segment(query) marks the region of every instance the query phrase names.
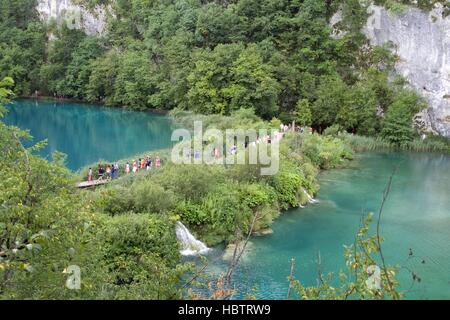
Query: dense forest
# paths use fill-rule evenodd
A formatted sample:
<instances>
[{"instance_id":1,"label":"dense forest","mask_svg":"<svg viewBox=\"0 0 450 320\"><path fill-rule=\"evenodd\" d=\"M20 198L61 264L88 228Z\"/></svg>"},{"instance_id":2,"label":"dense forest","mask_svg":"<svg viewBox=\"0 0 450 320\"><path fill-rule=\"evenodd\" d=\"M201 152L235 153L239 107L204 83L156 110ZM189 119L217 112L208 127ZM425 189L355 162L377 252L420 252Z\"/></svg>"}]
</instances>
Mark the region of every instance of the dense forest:
<instances>
[{"instance_id":1,"label":"dense forest","mask_svg":"<svg viewBox=\"0 0 450 320\"><path fill-rule=\"evenodd\" d=\"M286 123L295 120L304 125L311 125L320 132L333 125L338 129L369 136L381 136L389 141L401 144L413 139L412 116L425 106L418 96L406 88L403 78L388 79L396 60L387 47L371 47L361 30L369 14L366 4L356 0L314 1L260 0L220 1L182 0L164 1L77 1L88 8L107 3L112 5L114 15L109 16L105 35L101 37L87 36L82 30L72 29L63 24L41 22L36 11L36 0L0 0L0 77L11 76L15 82L14 92L19 96L30 96L37 92L44 96L71 98L140 110L180 108L200 113L229 115L240 108L253 108L257 115L265 119L276 117ZM339 7L342 11L343 19L337 26L340 37L334 37L328 21ZM419 1L418 6L428 8L435 1ZM401 3L393 1L376 1L387 6Z\"/></svg>"}]
</instances>

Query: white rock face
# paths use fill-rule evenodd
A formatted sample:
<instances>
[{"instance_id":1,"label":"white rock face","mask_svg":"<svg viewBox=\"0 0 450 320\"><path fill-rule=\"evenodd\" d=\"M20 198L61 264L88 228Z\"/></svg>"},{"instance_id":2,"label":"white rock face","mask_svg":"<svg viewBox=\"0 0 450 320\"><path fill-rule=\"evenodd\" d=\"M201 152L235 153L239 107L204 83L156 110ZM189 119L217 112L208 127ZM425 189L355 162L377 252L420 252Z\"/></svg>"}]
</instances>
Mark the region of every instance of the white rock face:
<instances>
[{"instance_id":1,"label":"white rock face","mask_svg":"<svg viewBox=\"0 0 450 320\"><path fill-rule=\"evenodd\" d=\"M406 78L413 87L428 100L430 107L419 115L418 120L427 130L450 138L450 16L444 18L442 14L442 7L437 7L429 13L415 8L410 8L404 13L396 15L379 6L371 6L372 14L368 21L364 31L373 45L380 45L391 42L395 45L396 54L401 58L396 67L396 72Z\"/></svg>"},{"instance_id":2,"label":"white rock face","mask_svg":"<svg viewBox=\"0 0 450 320\"><path fill-rule=\"evenodd\" d=\"M54 19L58 24L65 23L72 28L84 30L88 35L100 35L105 32L106 22L106 15L110 8L99 6L92 10L88 10L78 5L76 5L70 0L39 0L37 9L40 14L42 20L47 21Z\"/></svg>"}]
</instances>

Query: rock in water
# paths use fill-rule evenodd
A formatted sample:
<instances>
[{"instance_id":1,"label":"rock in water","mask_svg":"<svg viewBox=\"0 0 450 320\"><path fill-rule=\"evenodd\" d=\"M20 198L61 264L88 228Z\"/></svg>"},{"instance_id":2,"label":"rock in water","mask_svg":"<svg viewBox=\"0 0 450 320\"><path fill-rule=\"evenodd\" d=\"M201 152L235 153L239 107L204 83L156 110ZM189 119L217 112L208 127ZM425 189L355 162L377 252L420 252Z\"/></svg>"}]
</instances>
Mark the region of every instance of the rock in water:
<instances>
[{"instance_id":1,"label":"rock in water","mask_svg":"<svg viewBox=\"0 0 450 320\"><path fill-rule=\"evenodd\" d=\"M230 261L233 257L236 246L235 244L229 244L226 248L222 257L223 261ZM247 254L251 251L253 247L253 243L249 241L246 246L244 251L241 257L241 261L246 261L248 260L248 256ZM244 241L243 241L239 243L237 251L238 254L243 249Z\"/></svg>"}]
</instances>

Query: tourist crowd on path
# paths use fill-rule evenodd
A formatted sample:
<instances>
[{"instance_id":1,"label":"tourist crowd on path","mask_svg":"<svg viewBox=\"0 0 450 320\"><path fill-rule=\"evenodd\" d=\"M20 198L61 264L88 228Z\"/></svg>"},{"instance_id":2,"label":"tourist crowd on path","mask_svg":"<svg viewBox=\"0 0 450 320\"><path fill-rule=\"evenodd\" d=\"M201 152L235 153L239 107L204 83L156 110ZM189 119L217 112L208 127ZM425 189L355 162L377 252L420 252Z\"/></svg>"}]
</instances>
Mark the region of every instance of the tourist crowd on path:
<instances>
[{"instance_id":1,"label":"tourist crowd on path","mask_svg":"<svg viewBox=\"0 0 450 320\"><path fill-rule=\"evenodd\" d=\"M147 157L129 162L125 163L124 171L126 175L133 173L135 174L142 170L150 171L153 167L157 168L161 168L161 160L158 155L154 160L149 156ZM118 162L113 164L98 165L97 176L97 180L114 179L118 179L120 170ZM274 131L273 137L279 142L287 132L292 131L292 124L288 125L280 124L280 131ZM268 135L258 137L258 139L250 143L250 147L255 147L261 143L271 143L272 136ZM189 150L185 156L190 158L192 156L196 159L200 159L202 153L198 150L193 151ZM222 157L220 148L214 148L213 153L214 158L219 159ZM92 168L89 168L88 175L88 181L91 182L94 180L94 173ZM303 133L309 128L295 126L295 131ZM234 156L237 154L237 146L233 145L230 150L230 154ZM249 146L248 142L245 142L245 149ZM312 129L310 127L308 132L312 133Z\"/></svg>"},{"instance_id":2,"label":"tourist crowd on path","mask_svg":"<svg viewBox=\"0 0 450 320\"><path fill-rule=\"evenodd\" d=\"M293 130L293 125L291 124L288 125L280 124L280 130L285 133L290 131L294 131L298 132L303 133L307 131L311 134L313 133L313 129L311 127L295 126L295 130Z\"/></svg>"},{"instance_id":3,"label":"tourist crowd on path","mask_svg":"<svg viewBox=\"0 0 450 320\"><path fill-rule=\"evenodd\" d=\"M126 163L124 169L125 174L136 173L142 170L150 171L153 167L160 168L161 166L161 160L158 155L154 160L149 156L147 157L129 162ZM119 177L120 168L118 163L103 165L99 163L96 175L97 180L116 179ZM94 180L94 173L92 168L89 168L88 173L88 181L91 182Z\"/></svg>"}]
</instances>

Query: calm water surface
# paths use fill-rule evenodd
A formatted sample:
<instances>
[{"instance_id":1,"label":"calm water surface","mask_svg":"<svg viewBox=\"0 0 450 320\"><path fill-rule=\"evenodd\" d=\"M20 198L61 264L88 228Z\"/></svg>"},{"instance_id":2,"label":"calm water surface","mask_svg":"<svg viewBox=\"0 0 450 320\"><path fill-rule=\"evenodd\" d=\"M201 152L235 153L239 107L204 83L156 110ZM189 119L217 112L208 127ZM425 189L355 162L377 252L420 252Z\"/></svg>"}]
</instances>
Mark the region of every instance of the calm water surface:
<instances>
[{"instance_id":1,"label":"calm water surface","mask_svg":"<svg viewBox=\"0 0 450 320\"><path fill-rule=\"evenodd\" d=\"M6 123L18 126L23 129L29 129L35 142L48 139L48 146L40 152L41 156L49 158L52 152L59 151L68 155L67 165L70 169L75 170L102 159L112 161L121 159L147 151L163 149L171 145L171 130L172 123L169 117L153 113L128 111L121 109L106 108L87 104L56 102L46 102L31 100L19 100L8 106L9 111L4 119Z\"/></svg>"},{"instance_id":2,"label":"calm water surface","mask_svg":"<svg viewBox=\"0 0 450 320\"><path fill-rule=\"evenodd\" d=\"M400 272L399 279L408 299L450 299L450 155L403 153L368 153L361 155L352 163L350 168L325 172L320 175L321 190L317 197L321 203L302 209L291 210L285 213L273 224L274 235L252 239L249 251L236 275L240 298L256 289L257 297L269 299L273 298L286 299L288 287L287 278L290 272L291 258L295 258L295 276L305 284L315 286L317 279L317 256L320 251L322 273L337 272L345 267L343 256L343 244L351 244L357 231L362 214L369 211L377 212L383 191L395 166L400 163L400 168L393 181L392 191L385 207L381 225L381 232L385 240L383 247L386 260L390 264L397 264L415 271L421 278L422 282L411 287L411 275L404 269ZM222 272L226 266L222 259L223 249L217 248L210 257L213 262L209 272ZM410 247L417 258L408 259ZM376 228L374 220L372 231Z\"/></svg>"}]
</instances>

